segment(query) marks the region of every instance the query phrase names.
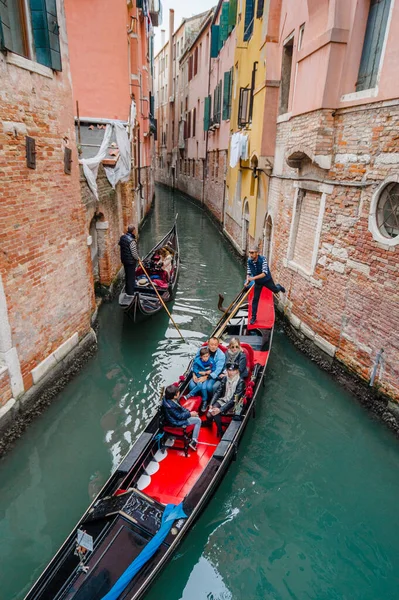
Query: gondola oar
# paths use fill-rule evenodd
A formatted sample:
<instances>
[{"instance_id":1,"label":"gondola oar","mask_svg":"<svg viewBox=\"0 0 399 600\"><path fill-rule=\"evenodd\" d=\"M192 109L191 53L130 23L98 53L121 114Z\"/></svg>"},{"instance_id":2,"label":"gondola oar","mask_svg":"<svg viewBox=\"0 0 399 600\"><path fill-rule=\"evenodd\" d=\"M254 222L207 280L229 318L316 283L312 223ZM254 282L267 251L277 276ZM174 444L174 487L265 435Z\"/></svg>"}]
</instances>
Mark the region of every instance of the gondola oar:
<instances>
[{"instance_id":1,"label":"gondola oar","mask_svg":"<svg viewBox=\"0 0 399 600\"><path fill-rule=\"evenodd\" d=\"M164 308L180 336L183 341L185 341L185 340L179 328L175 322L171 314L166 306L155 285L151 279L144 266L141 260L139 259L138 261L143 271L154 290L160 302Z\"/></svg>"},{"instance_id":2,"label":"gondola oar","mask_svg":"<svg viewBox=\"0 0 399 600\"><path fill-rule=\"evenodd\" d=\"M220 338L221 335L226 327L228 323L231 319L236 314L246 298L249 294L251 290L252 286L250 286L248 290L245 293L237 305L232 311L226 320L219 328L215 334L214 337Z\"/></svg>"}]
</instances>

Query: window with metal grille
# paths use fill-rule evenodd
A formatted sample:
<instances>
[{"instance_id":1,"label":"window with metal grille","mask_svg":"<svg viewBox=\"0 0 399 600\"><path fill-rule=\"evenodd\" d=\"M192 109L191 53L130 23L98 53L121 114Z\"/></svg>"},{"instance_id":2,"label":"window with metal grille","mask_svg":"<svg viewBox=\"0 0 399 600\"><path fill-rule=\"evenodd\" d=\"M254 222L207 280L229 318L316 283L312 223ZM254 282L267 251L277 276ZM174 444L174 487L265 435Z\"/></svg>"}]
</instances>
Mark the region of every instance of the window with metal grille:
<instances>
[{"instance_id":1,"label":"window with metal grille","mask_svg":"<svg viewBox=\"0 0 399 600\"><path fill-rule=\"evenodd\" d=\"M376 220L378 229L383 236L387 238L395 238L399 236L399 183L393 182L387 185L382 191L378 200L376 212Z\"/></svg>"},{"instance_id":2,"label":"window with metal grille","mask_svg":"<svg viewBox=\"0 0 399 600\"><path fill-rule=\"evenodd\" d=\"M389 13L392 0L371 0L370 5L366 29L358 77L356 84L356 91L364 90L374 88L377 83L377 79L380 68L383 47L385 39Z\"/></svg>"},{"instance_id":3,"label":"window with metal grille","mask_svg":"<svg viewBox=\"0 0 399 600\"><path fill-rule=\"evenodd\" d=\"M254 0L246 0L245 12L244 27L244 31L243 40L248 41L252 36L254 24L254 14L255 4Z\"/></svg>"},{"instance_id":4,"label":"window with metal grille","mask_svg":"<svg viewBox=\"0 0 399 600\"><path fill-rule=\"evenodd\" d=\"M288 112L289 105L289 101L291 78L293 55L293 50L294 36L283 46L282 67L281 73L280 94L280 102L279 113L282 114Z\"/></svg>"}]
</instances>

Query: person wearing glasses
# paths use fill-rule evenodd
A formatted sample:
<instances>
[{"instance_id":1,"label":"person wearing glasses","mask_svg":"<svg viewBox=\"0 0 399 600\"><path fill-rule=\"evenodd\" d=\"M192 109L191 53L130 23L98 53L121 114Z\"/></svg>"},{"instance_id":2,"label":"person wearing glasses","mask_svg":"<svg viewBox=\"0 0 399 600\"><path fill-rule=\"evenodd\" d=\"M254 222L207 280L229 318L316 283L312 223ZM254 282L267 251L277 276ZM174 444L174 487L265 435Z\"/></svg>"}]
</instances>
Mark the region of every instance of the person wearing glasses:
<instances>
[{"instance_id":1,"label":"person wearing glasses","mask_svg":"<svg viewBox=\"0 0 399 600\"><path fill-rule=\"evenodd\" d=\"M250 322L251 325L255 323L257 318L257 313L260 295L263 287L270 289L274 293L285 293L285 289L282 285L274 283L266 258L259 254L258 248L255 246L251 246L249 252L249 257L247 263L247 278L244 285L247 287L254 284L254 293L252 305L252 316Z\"/></svg>"},{"instance_id":2,"label":"person wearing glasses","mask_svg":"<svg viewBox=\"0 0 399 600\"><path fill-rule=\"evenodd\" d=\"M242 379L247 379L248 375L247 357L240 344L240 341L236 338L232 338L229 343L226 353L226 363L238 364L239 374Z\"/></svg>"}]
</instances>

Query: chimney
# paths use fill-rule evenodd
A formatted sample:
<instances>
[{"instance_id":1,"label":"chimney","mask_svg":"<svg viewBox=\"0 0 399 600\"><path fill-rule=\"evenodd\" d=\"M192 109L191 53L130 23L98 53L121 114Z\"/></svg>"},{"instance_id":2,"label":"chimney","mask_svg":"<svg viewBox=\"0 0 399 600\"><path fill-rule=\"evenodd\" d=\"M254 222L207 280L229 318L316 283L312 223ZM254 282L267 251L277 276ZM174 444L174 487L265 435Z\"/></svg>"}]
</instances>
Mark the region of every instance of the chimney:
<instances>
[{"instance_id":1,"label":"chimney","mask_svg":"<svg viewBox=\"0 0 399 600\"><path fill-rule=\"evenodd\" d=\"M162 29L161 32L161 48L163 48L165 44L165 29Z\"/></svg>"}]
</instances>

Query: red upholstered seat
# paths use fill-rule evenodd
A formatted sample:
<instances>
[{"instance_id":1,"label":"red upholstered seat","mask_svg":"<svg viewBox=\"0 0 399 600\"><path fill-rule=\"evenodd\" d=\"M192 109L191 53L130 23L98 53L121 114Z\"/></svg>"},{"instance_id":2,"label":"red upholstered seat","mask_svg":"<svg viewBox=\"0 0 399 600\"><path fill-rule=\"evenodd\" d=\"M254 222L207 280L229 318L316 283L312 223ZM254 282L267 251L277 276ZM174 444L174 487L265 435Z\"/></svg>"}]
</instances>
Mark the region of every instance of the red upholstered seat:
<instances>
[{"instance_id":1,"label":"red upholstered seat","mask_svg":"<svg viewBox=\"0 0 399 600\"><path fill-rule=\"evenodd\" d=\"M249 344L245 343L241 343L241 346L247 358L247 366L250 374L252 372L254 365L254 353L253 349Z\"/></svg>"},{"instance_id":2,"label":"red upholstered seat","mask_svg":"<svg viewBox=\"0 0 399 600\"><path fill-rule=\"evenodd\" d=\"M194 429L194 425L190 425L185 428L185 429L182 427L178 427L168 426L167 425L163 428L166 433L168 433L173 436L178 437L183 436L185 430L186 434L187 434L191 433Z\"/></svg>"},{"instance_id":3,"label":"red upholstered seat","mask_svg":"<svg viewBox=\"0 0 399 600\"><path fill-rule=\"evenodd\" d=\"M202 397L200 396L195 396L188 399L183 400L181 403L182 406L187 409L191 412L193 411L197 411L198 412L202 401Z\"/></svg>"}]
</instances>

